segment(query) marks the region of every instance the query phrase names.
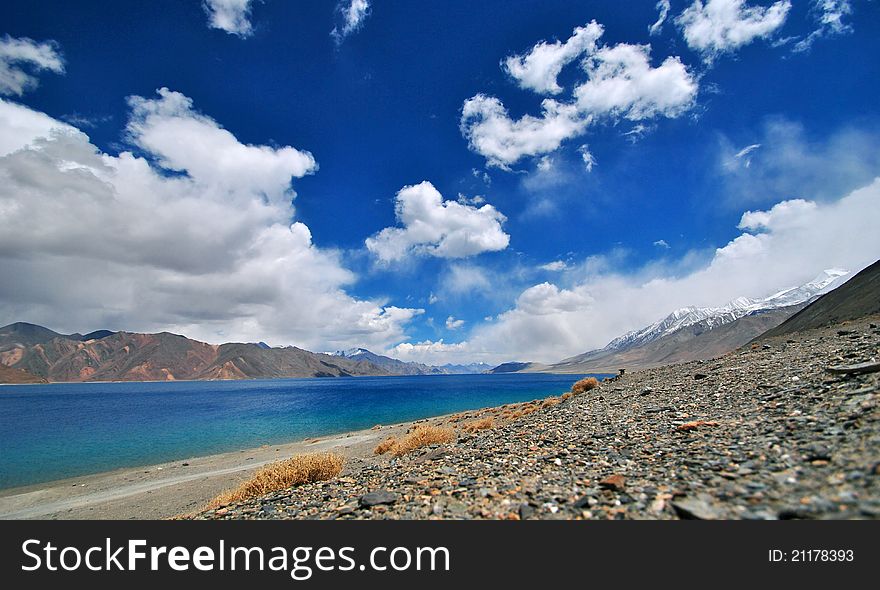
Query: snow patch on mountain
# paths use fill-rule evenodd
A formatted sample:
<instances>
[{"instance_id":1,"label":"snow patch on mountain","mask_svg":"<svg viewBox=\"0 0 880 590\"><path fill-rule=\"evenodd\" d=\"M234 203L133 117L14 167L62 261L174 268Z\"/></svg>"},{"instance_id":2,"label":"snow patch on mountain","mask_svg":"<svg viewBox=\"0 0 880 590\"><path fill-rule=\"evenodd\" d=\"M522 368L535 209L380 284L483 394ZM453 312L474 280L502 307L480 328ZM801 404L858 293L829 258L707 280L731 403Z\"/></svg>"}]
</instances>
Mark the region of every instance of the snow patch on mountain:
<instances>
[{"instance_id":1,"label":"snow patch on mountain","mask_svg":"<svg viewBox=\"0 0 880 590\"><path fill-rule=\"evenodd\" d=\"M849 273L846 269L833 268L825 270L811 281L801 286L784 289L767 297L759 299L739 297L720 307L685 307L676 310L661 320L644 328L630 332L611 341L603 350L622 350L648 343L687 327L704 321L709 329L713 329L753 313L782 308L807 302L834 289L844 282Z\"/></svg>"}]
</instances>

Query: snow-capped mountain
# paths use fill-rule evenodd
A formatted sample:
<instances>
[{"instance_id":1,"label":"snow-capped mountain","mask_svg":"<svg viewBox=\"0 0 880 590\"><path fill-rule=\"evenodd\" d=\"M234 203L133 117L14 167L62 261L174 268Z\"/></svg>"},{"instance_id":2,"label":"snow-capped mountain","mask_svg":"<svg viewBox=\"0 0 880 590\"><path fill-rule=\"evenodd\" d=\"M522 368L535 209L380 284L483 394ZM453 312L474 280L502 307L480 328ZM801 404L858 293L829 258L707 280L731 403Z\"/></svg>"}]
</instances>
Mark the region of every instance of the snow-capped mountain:
<instances>
[{"instance_id":1,"label":"snow-capped mountain","mask_svg":"<svg viewBox=\"0 0 880 590\"><path fill-rule=\"evenodd\" d=\"M754 299L740 297L720 307L685 307L676 310L661 320L644 328L630 332L611 341L603 350L622 350L645 344L699 322L704 322L710 330L753 313L782 308L807 302L816 297L832 290L844 282L849 273L846 269L826 269L811 281L798 287L788 288L761 299Z\"/></svg>"}]
</instances>

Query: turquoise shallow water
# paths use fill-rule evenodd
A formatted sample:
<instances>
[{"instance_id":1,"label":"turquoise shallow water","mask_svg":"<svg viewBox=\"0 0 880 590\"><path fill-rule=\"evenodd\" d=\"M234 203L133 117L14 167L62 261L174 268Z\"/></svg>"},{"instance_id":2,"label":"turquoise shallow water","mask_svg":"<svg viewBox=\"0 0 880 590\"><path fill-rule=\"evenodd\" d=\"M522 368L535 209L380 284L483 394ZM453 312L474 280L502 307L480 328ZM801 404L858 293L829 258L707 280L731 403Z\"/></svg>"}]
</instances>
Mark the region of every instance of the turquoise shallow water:
<instances>
[{"instance_id":1,"label":"turquoise shallow water","mask_svg":"<svg viewBox=\"0 0 880 590\"><path fill-rule=\"evenodd\" d=\"M179 459L368 428L378 423L388 424L483 407L535 399L567 391L578 375L515 374L507 375L463 375L264 380L252 381L141 383L81 383L0 387L0 489L111 470Z\"/></svg>"}]
</instances>

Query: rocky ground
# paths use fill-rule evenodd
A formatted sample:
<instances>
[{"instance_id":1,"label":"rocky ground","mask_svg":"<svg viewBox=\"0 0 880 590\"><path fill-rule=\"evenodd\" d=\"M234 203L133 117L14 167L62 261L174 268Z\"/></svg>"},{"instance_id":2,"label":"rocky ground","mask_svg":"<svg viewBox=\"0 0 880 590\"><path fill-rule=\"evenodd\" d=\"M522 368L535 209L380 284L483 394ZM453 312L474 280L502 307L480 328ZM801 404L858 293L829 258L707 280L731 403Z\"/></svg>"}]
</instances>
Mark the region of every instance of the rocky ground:
<instances>
[{"instance_id":1,"label":"rocky ground","mask_svg":"<svg viewBox=\"0 0 880 590\"><path fill-rule=\"evenodd\" d=\"M455 443L423 449L401 458L386 456L352 458L339 478L278 492L252 501L201 513L197 519L357 519L380 518L407 519L590 519L703 519L880 518L880 373L834 374L826 368L880 360L880 319L876 316L830 328L773 339L711 361L695 362L639 372L519 418L510 418L511 408L485 411L499 418L495 428L468 434L459 429Z\"/></svg>"}]
</instances>

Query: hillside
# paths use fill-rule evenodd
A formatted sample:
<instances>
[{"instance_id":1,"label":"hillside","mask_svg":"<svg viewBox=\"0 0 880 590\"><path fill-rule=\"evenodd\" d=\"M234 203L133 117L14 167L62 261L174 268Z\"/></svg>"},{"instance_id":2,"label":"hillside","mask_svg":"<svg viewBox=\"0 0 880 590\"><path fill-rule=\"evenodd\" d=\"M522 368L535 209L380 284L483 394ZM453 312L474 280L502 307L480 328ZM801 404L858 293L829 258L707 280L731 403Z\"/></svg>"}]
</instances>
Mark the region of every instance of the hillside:
<instances>
[{"instance_id":1,"label":"hillside","mask_svg":"<svg viewBox=\"0 0 880 590\"><path fill-rule=\"evenodd\" d=\"M412 362L407 362L397 359L377 354L363 348L357 348L338 352L331 356L338 358L342 358L357 361L365 361L382 368L386 370L391 374L402 375L424 375L447 374L448 372L438 367L431 366L420 363Z\"/></svg>"},{"instance_id":2,"label":"hillside","mask_svg":"<svg viewBox=\"0 0 880 590\"><path fill-rule=\"evenodd\" d=\"M874 314L880 313L880 259L854 276L840 287L823 295L808 306L778 326L761 335L760 339L790 334L804 330L824 327Z\"/></svg>"},{"instance_id":3,"label":"hillside","mask_svg":"<svg viewBox=\"0 0 880 590\"><path fill-rule=\"evenodd\" d=\"M652 341L621 350L603 349L582 354L549 366L544 371L554 373L606 373L617 372L618 368L639 369L656 367L676 363L715 358L740 347L771 328L778 325L799 310L803 306L792 307L754 313L714 328L704 320Z\"/></svg>"},{"instance_id":4,"label":"hillside","mask_svg":"<svg viewBox=\"0 0 880 590\"><path fill-rule=\"evenodd\" d=\"M41 383L47 382L45 379L38 377L20 369L13 368L0 364L0 383L18 384Z\"/></svg>"},{"instance_id":5,"label":"hillside","mask_svg":"<svg viewBox=\"0 0 880 590\"><path fill-rule=\"evenodd\" d=\"M293 347L268 348L264 345L235 343L219 345L212 345L167 332L151 334L99 331L96 338L86 339L79 334L63 335L34 324L17 323L0 329L0 382L15 383L39 381L61 382L76 381L128 381L310 377L389 375L393 372L367 361L314 353Z\"/></svg>"}]
</instances>

